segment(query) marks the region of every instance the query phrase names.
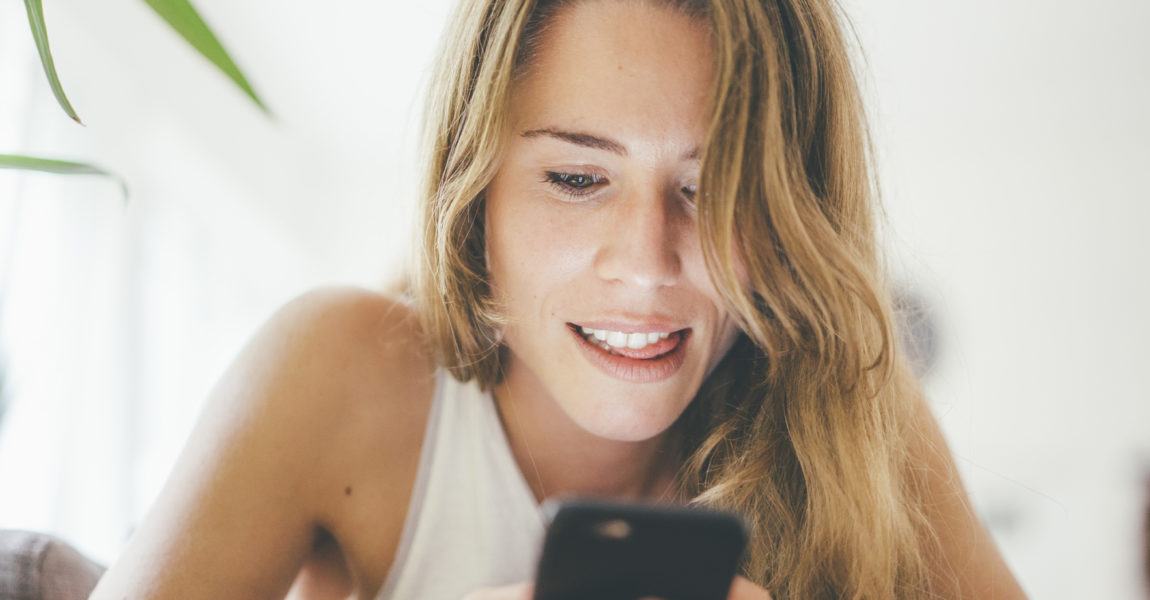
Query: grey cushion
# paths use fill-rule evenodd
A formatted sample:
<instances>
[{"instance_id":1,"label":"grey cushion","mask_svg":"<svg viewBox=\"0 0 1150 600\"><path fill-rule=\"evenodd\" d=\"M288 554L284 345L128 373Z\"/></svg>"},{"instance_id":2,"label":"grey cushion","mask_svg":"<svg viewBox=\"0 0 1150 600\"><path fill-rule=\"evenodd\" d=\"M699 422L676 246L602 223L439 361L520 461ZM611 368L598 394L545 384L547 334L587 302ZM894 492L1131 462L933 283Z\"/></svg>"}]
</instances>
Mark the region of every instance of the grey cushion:
<instances>
[{"instance_id":1,"label":"grey cushion","mask_svg":"<svg viewBox=\"0 0 1150 600\"><path fill-rule=\"evenodd\" d=\"M46 534L22 531L0 530L0 600L81 600L87 598L104 571L104 567L86 558L66 543Z\"/></svg>"}]
</instances>

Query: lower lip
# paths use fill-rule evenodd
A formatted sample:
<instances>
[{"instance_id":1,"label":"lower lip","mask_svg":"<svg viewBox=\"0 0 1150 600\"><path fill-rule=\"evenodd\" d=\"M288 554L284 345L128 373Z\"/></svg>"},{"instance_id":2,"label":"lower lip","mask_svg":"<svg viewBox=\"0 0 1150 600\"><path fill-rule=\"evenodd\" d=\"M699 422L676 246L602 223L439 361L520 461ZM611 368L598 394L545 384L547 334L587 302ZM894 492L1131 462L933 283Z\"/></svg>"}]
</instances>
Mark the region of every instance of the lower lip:
<instances>
[{"instance_id":1,"label":"lower lip","mask_svg":"<svg viewBox=\"0 0 1150 600\"><path fill-rule=\"evenodd\" d=\"M646 359L637 359L611 353L592 343L572 327L568 327L586 358L594 365L607 374L621 380L639 383L648 383L661 381L670 378L680 369L685 360L686 347L690 337L690 330L683 330L675 333L680 339L673 349L657 357Z\"/></svg>"}]
</instances>

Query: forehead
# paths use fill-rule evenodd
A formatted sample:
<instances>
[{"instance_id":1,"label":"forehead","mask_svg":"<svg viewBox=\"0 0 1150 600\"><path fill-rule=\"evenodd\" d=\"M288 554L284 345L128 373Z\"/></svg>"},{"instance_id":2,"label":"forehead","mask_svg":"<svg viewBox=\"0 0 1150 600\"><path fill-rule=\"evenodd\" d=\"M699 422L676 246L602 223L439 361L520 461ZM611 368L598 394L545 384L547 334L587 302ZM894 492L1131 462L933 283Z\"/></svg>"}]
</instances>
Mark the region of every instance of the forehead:
<instances>
[{"instance_id":1,"label":"forehead","mask_svg":"<svg viewBox=\"0 0 1150 600\"><path fill-rule=\"evenodd\" d=\"M511 105L512 122L518 131L555 126L568 127L640 141L687 136L698 142L704 130L712 70L710 38L705 24L657 3L634 1L590 0L561 10L548 24L541 37L530 68L516 86Z\"/></svg>"}]
</instances>

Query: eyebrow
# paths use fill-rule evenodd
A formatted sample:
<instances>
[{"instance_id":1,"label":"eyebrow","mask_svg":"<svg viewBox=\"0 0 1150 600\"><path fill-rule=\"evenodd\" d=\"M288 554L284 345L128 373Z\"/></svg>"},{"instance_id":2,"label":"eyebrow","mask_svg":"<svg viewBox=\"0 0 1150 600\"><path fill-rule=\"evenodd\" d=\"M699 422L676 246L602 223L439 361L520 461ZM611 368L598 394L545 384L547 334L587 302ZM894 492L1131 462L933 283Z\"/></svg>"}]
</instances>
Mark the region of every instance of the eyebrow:
<instances>
[{"instance_id":1,"label":"eyebrow","mask_svg":"<svg viewBox=\"0 0 1150 600\"><path fill-rule=\"evenodd\" d=\"M548 128L543 128L524 131L520 136L529 138L547 136L581 146L608 151L623 156L628 156L628 151L624 145L613 139L580 132L572 132ZM696 146L683 154L681 160L696 160L700 158L700 148Z\"/></svg>"},{"instance_id":2,"label":"eyebrow","mask_svg":"<svg viewBox=\"0 0 1150 600\"><path fill-rule=\"evenodd\" d=\"M520 136L529 138L543 136L547 136L578 145L595 149L604 150L623 156L628 156L627 148L622 144L612 139L584 133L564 131L549 128L524 131Z\"/></svg>"}]
</instances>

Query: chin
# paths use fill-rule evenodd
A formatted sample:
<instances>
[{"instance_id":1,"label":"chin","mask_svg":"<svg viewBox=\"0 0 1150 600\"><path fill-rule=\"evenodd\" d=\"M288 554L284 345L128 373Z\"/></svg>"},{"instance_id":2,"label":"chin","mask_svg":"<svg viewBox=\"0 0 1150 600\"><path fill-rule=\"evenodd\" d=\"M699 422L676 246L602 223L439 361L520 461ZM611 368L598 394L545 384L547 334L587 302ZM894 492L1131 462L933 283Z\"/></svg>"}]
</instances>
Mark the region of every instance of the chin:
<instances>
[{"instance_id":1,"label":"chin","mask_svg":"<svg viewBox=\"0 0 1150 600\"><path fill-rule=\"evenodd\" d=\"M667 398L638 398L633 395L630 399L621 394L609 394L586 399L565 410L575 423L588 432L600 438L623 442L640 442L654 438L667 431L678 418L689 403Z\"/></svg>"}]
</instances>

